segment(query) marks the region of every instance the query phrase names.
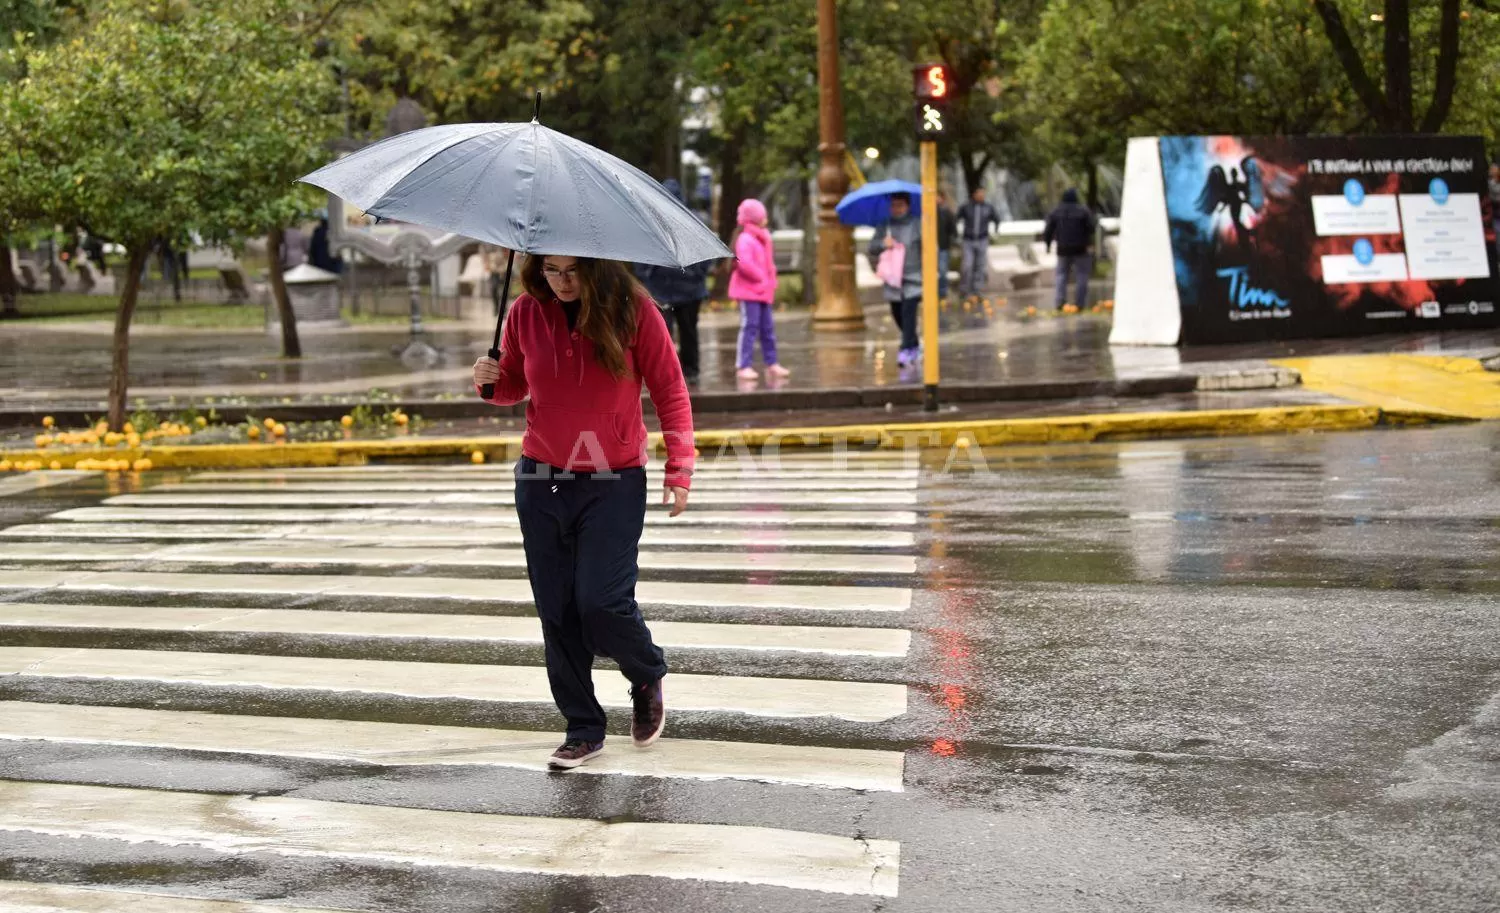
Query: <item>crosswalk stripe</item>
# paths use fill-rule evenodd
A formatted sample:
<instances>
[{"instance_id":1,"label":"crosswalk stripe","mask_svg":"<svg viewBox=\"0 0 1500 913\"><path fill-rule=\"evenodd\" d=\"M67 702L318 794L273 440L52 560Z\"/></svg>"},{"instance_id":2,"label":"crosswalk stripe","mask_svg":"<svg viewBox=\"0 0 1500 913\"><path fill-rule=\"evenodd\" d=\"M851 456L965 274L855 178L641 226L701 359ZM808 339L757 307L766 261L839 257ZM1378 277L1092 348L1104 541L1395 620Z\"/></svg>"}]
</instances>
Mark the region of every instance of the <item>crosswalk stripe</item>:
<instances>
[{"instance_id":1,"label":"crosswalk stripe","mask_svg":"<svg viewBox=\"0 0 1500 913\"><path fill-rule=\"evenodd\" d=\"M5 536L33 538L211 539L248 539L314 541L338 541L362 545L407 546L472 545L515 545L523 542L519 527L495 527L466 528L439 524L317 524L251 523L129 522L129 516L117 517L133 509L83 508L57 513L54 518L75 522L19 525L3 529ZM915 536L909 532L849 529L791 529L705 530L701 528L675 529L660 527L646 527L641 542L643 548L686 545L718 548L787 549L799 547L885 549L915 546ZM125 522L89 522L91 516L118 519Z\"/></svg>"},{"instance_id":2,"label":"crosswalk stripe","mask_svg":"<svg viewBox=\"0 0 1500 913\"><path fill-rule=\"evenodd\" d=\"M275 796L244 796L9 781L0 783L0 829L72 837L89 837L194 846L226 853L256 852L427 866L453 866L493 871L600 877L645 876L765 885L855 895L896 896L898 883L899 843L760 827L546 818L363 805Z\"/></svg>"},{"instance_id":3,"label":"crosswalk stripe","mask_svg":"<svg viewBox=\"0 0 1500 913\"><path fill-rule=\"evenodd\" d=\"M148 747L363 762L387 766L478 765L544 771L548 755L558 742L556 735L531 731L376 722L235 715L200 712L0 701L0 740L39 740ZM663 738L649 751L610 748L576 772L701 780L734 779L812 787L898 792L903 790L904 754L896 751Z\"/></svg>"},{"instance_id":4,"label":"crosswalk stripe","mask_svg":"<svg viewBox=\"0 0 1500 913\"><path fill-rule=\"evenodd\" d=\"M401 492L360 490L345 492L308 491L220 491L203 484L190 492L169 491L121 495L105 499L104 504L138 506L161 505L188 505L245 506L288 505L301 507L313 505L336 506L362 506L375 504L417 506L470 506L476 499L476 492ZM701 505L733 505L738 507L766 505L845 506L851 505L904 506L917 504L916 493L904 491L797 491L745 489L712 489L692 492L690 503ZM513 486L482 494L484 501L496 504L514 504Z\"/></svg>"},{"instance_id":5,"label":"crosswalk stripe","mask_svg":"<svg viewBox=\"0 0 1500 913\"><path fill-rule=\"evenodd\" d=\"M486 643L542 643L541 627L536 617L266 609L253 610L191 607L142 607L115 605L72 605L37 603L0 603L0 627L46 628L53 627L118 630L286 634L303 636L340 635L373 639L453 640ZM836 655L901 657L908 653L911 634L901 629L694 623L655 621L650 624L654 641L662 647L806 652Z\"/></svg>"},{"instance_id":6,"label":"crosswalk stripe","mask_svg":"<svg viewBox=\"0 0 1500 913\"><path fill-rule=\"evenodd\" d=\"M494 480L479 479L415 480L399 478L386 478L367 480L320 479L213 481L194 479L188 481L156 484L150 490L177 492L206 491L224 492L291 491L343 492L348 491L395 492L462 492L475 493L514 492L515 481L506 479ZM740 475L702 479L694 475L695 494L711 493L737 485L751 484L786 492L807 491L911 491L918 487L917 479L790 479Z\"/></svg>"},{"instance_id":7,"label":"crosswalk stripe","mask_svg":"<svg viewBox=\"0 0 1500 913\"><path fill-rule=\"evenodd\" d=\"M696 461L695 471L739 472L747 470L757 472L801 471L849 474L870 471L921 471L921 451L847 451L843 453L797 450L753 452L740 456L728 450L722 455L712 448L704 448ZM514 470L514 459L475 465L467 462L425 463L371 463L355 465L280 467L263 470L275 473L317 475L364 474L376 475L398 473L507 474ZM665 470L665 461L654 456L644 464L648 472L659 473ZM263 469L235 470L229 469L209 472L259 474Z\"/></svg>"},{"instance_id":8,"label":"crosswalk stripe","mask_svg":"<svg viewBox=\"0 0 1500 913\"><path fill-rule=\"evenodd\" d=\"M248 902L211 900L125 890L7 881L0 881L0 911L7 913L342 913L337 910Z\"/></svg>"},{"instance_id":9,"label":"crosswalk stripe","mask_svg":"<svg viewBox=\"0 0 1500 913\"><path fill-rule=\"evenodd\" d=\"M273 470L242 470L198 472L191 475L191 480L220 482L243 481L269 482L346 480L351 481L407 480L412 481L513 480L514 470L509 466L482 465L478 466L400 467L316 467ZM847 470L829 469L791 469L746 465L718 466L700 463L694 470L693 479L721 481L741 479L761 482L772 488L771 480L872 480L891 481L920 479L919 468L853 467ZM662 468L654 466L647 470L653 480L665 474Z\"/></svg>"},{"instance_id":10,"label":"crosswalk stripe","mask_svg":"<svg viewBox=\"0 0 1500 913\"><path fill-rule=\"evenodd\" d=\"M236 505L220 507L88 507L65 510L54 515L57 519L133 521L146 520L170 520L216 522L364 522L389 521L409 526L462 524L476 526L519 526L515 508L454 509L415 514L401 507L310 508L293 506L259 509ZM703 511L692 509L673 519L663 511L647 510L645 521L648 536L654 528L711 526L798 528L805 527L868 527L876 533L886 528L915 526L918 515L913 511L789 511L777 510ZM690 535L704 535L695 528Z\"/></svg>"},{"instance_id":11,"label":"crosswalk stripe","mask_svg":"<svg viewBox=\"0 0 1500 913\"><path fill-rule=\"evenodd\" d=\"M533 598L527 580L432 577L340 576L336 575L127 572L123 571L63 572L6 571L0 578L0 589L53 589L67 591L109 591L301 595L382 597L531 604ZM816 586L773 584L716 584L646 581L637 585L637 599L644 604L717 608L773 608L824 611L905 611L911 604L910 588L863 586Z\"/></svg>"},{"instance_id":12,"label":"crosswalk stripe","mask_svg":"<svg viewBox=\"0 0 1500 913\"><path fill-rule=\"evenodd\" d=\"M254 654L226 654L149 650L0 647L0 673L42 677L103 679L279 690L310 690L426 698L453 698L506 703L552 703L544 667L295 657ZM874 683L671 673L665 683L669 710L723 712L783 718L830 717L857 722L881 722L906 713L905 686ZM596 698L606 707L629 706L628 688L615 670L595 669Z\"/></svg>"},{"instance_id":13,"label":"crosswalk stripe","mask_svg":"<svg viewBox=\"0 0 1500 913\"><path fill-rule=\"evenodd\" d=\"M214 564L321 564L386 567L408 567L412 566L526 568L525 552L520 549L480 548L351 546L239 541L160 546L63 541L59 542L12 542L5 547L4 557L12 561L143 561ZM801 553L639 552L639 566L644 571L741 571L751 573L802 573L911 575L916 572L915 558L910 556Z\"/></svg>"},{"instance_id":14,"label":"crosswalk stripe","mask_svg":"<svg viewBox=\"0 0 1500 913\"><path fill-rule=\"evenodd\" d=\"M19 494L39 489L72 482L96 474L90 471L64 470L35 470L0 479L0 497Z\"/></svg>"}]
</instances>

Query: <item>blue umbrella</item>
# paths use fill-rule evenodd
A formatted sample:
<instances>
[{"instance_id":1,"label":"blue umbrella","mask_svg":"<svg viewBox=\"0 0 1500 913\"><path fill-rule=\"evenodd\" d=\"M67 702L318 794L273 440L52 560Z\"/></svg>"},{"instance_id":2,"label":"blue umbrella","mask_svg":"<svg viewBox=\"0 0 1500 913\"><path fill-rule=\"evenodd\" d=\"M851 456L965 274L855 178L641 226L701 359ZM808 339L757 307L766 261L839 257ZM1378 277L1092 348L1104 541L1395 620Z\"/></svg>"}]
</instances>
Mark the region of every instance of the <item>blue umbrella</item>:
<instances>
[{"instance_id":1,"label":"blue umbrella","mask_svg":"<svg viewBox=\"0 0 1500 913\"><path fill-rule=\"evenodd\" d=\"M896 180L887 180L867 184L848 194L837 204L836 211L844 224L879 226L890 219L890 195L897 193L905 193L910 195L914 212L920 210L922 190L919 184Z\"/></svg>"},{"instance_id":2,"label":"blue umbrella","mask_svg":"<svg viewBox=\"0 0 1500 913\"><path fill-rule=\"evenodd\" d=\"M499 245L510 251L503 298L507 298L515 252L607 259L675 267L734 256L717 236L689 209L651 177L610 154L541 125L535 117L527 124L484 123L443 125L406 132L357 151L300 179L348 200L370 215L426 226ZM489 356L498 357L499 323Z\"/></svg>"}]
</instances>

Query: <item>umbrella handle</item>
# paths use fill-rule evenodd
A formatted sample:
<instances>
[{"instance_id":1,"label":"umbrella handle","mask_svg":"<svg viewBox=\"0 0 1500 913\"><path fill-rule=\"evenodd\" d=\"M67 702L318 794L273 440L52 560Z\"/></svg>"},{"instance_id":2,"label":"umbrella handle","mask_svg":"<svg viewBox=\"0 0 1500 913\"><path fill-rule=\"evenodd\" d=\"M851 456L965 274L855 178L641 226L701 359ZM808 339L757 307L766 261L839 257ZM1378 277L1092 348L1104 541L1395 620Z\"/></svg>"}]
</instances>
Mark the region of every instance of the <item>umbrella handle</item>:
<instances>
[{"instance_id":1,"label":"umbrella handle","mask_svg":"<svg viewBox=\"0 0 1500 913\"><path fill-rule=\"evenodd\" d=\"M515 250L509 250L503 290L500 300L504 302L508 301L515 254ZM492 345L487 354L489 358L498 360L501 354L499 348L503 323L503 317L498 317ZM481 385L480 391L482 399L489 400L495 396L495 383Z\"/></svg>"},{"instance_id":2,"label":"umbrella handle","mask_svg":"<svg viewBox=\"0 0 1500 913\"><path fill-rule=\"evenodd\" d=\"M494 397L496 384L492 383L481 385L480 391L482 399L489 400ZM488 357L498 360L500 356L500 352L498 348L491 347L487 353Z\"/></svg>"}]
</instances>

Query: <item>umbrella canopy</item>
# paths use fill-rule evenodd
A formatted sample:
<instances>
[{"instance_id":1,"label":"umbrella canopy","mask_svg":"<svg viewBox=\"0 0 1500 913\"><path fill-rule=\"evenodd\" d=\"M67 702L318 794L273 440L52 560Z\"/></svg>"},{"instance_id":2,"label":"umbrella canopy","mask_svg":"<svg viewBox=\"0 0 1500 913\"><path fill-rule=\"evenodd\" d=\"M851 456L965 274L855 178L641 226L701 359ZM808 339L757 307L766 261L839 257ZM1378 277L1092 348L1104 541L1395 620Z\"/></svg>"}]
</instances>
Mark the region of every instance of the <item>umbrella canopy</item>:
<instances>
[{"instance_id":1,"label":"umbrella canopy","mask_svg":"<svg viewBox=\"0 0 1500 913\"><path fill-rule=\"evenodd\" d=\"M564 255L679 267L732 255L716 235L654 179L612 155L534 122L526 124L482 123L435 126L404 133L355 152L300 179L346 199L371 215L440 229L526 253Z\"/></svg>"},{"instance_id":2,"label":"umbrella canopy","mask_svg":"<svg viewBox=\"0 0 1500 913\"><path fill-rule=\"evenodd\" d=\"M896 180L886 180L867 184L848 194L837 204L836 211L841 221L849 225L881 225L890 219L890 195L897 193L910 194L913 211L920 211L922 189L919 184Z\"/></svg>"}]
</instances>

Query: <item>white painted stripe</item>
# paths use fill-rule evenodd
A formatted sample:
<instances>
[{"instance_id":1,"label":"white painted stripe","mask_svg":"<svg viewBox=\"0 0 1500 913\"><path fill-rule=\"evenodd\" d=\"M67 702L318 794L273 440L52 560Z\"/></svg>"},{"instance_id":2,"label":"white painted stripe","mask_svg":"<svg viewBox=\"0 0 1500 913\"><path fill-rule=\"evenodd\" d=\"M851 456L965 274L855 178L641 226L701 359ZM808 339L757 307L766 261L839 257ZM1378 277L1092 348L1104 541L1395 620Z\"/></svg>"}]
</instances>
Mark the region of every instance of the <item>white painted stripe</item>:
<instances>
[{"instance_id":1,"label":"white painted stripe","mask_svg":"<svg viewBox=\"0 0 1500 913\"><path fill-rule=\"evenodd\" d=\"M697 468L725 471L737 471L744 468L763 469L806 469L820 471L842 471L847 465L851 470L916 468L920 463L920 451L879 451L873 450L844 452L795 450L762 452L752 452L743 457L737 456L730 450L722 457L717 456L718 448L701 448L702 452L696 462ZM415 463L373 463L358 465L278 468L270 471L303 474L434 472L462 474L511 471L514 462L503 462L474 465L464 462L442 463L419 462ZM659 459L650 459L646 465L650 472L664 471L665 462ZM225 472L243 472L258 473L263 470L225 470Z\"/></svg>"},{"instance_id":2,"label":"white painted stripe","mask_svg":"<svg viewBox=\"0 0 1500 913\"><path fill-rule=\"evenodd\" d=\"M124 572L47 572L0 571L0 588L20 589L47 588L82 592L99 591L311 595L350 597L380 597L531 604L532 596L527 580L433 577L340 576L336 575ZM755 584L715 584L646 581L637 585L637 599L643 604L722 608L773 608L836 611L904 611L911 606L911 589L894 587L816 586Z\"/></svg>"},{"instance_id":3,"label":"white painted stripe","mask_svg":"<svg viewBox=\"0 0 1500 913\"><path fill-rule=\"evenodd\" d=\"M541 625L535 617L269 609L257 610L198 607L144 607L117 605L74 605L35 603L0 603L0 627L53 627L143 631L268 633L304 636L334 635L376 639L452 640L469 642L541 644ZM654 621L649 624L655 641L662 647L803 652L835 655L906 656L912 635L906 630L876 628L694 623Z\"/></svg>"},{"instance_id":4,"label":"white painted stripe","mask_svg":"<svg viewBox=\"0 0 1500 913\"><path fill-rule=\"evenodd\" d=\"M515 480L454 479L433 481L396 479L350 480L297 480L289 481L261 480L235 481L194 481L162 483L150 488L154 492L250 492L273 491L317 492L460 492L486 495L497 492L514 492ZM804 480L737 475L733 477L700 479L695 475L693 482L693 494L709 494L724 490L741 490L747 485L787 492L817 491L914 490L918 487L917 479L897 480L836 478Z\"/></svg>"},{"instance_id":5,"label":"white painted stripe","mask_svg":"<svg viewBox=\"0 0 1500 913\"><path fill-rule=\"evenodd\" d=\"M38 470L0 478L0 497L10 496L48 487L70 483L98 473L90 471L66 470Z\"/></svg>"},{"instance_id":6,"label":"white painted stripe","mask_svg":"<svg viewBox=\"0 0 1500 913\"><path fill-rule=\"evenodd\" d=\"M476 500L497 504L514 504L513 486L477 497L475 492L428 493L367 491L335 492L309 491L219 492L204 484L191 492L151 492L116 496L105 500L104 504L138 506L186 505L251 506L281 505L296 506L357 506L382 505L471 507ZM748 506L767 505L846 506L851 505L902 506L917 504L916 493L892 491L807 492L751 489L738 490L693 491L689 501L694 504Z\"/></svg>"},{"instance_id":7,"label":"white painted stripe","mask_svg":"<svg viewBox=\"0 0 1500 913\"><path fill-rule=\"evenodd\" d=\"M518 545L523 540L518 526L483 526L475 528L441 524L317 524L249 523L86 522L90 516L127 521L140 509L122 508L82 508L53 516L76 522L18 525L1 531L5 536L49 538L191 539L250 539L347 542L351 544L397 546L470 545ZM909 532L856 529L796 529L752 528L744 530L647 526L642 537L643 548L686 545L721 548L771 548L830 547L875 549L914 548L915 536ZM220 511L206 511L211 517L182 518L203 520L223 517ZM146 508L145 514L153 519L158 513ZM161 513L174 514L169 508Z\"/></svg>"},{"instance_id":8,"label":"white painted stripe","mask_svg":"<svg viewBox=\"0 0 1500 913\"><path fill-rule=\"evenodd\" d=\"M341 913L331 909L286 906L266 903L212 900L103 888L0 881L0 911L7 913Z\"/></svg>"},{"instance_id":9,"label":"white painted stripe","mask_svg":"<svg viewBox=\"0 0 1500 913\"><path fill-rule=\"evenodd\" d=\"M197 712L0 701L0 739L140 746L372 763L389 766L474 765L545 771L547 757L560 740L555 734L530 731L300 718L245 716ZM650 752L613 747L575 772L702 780L735 779L814 787L902 792L905 754L894 751L663 738Z\"/></svg>"},{"instance_id":10,"label":"white painted stripe","mask_svg":"<svg viewBox=\"0 0 1500 913\"><path fill-rule=\"evenodd\" d=\"M72 837L88 837L200 847L223 853L257 852L423 866L453 866L493 871L600 877L644 876L767 885L843 894L897 896L899 843L758 827L630 822L515 816L390 807L267 796L256 797L10 781L0 783L0 829Z\"/></svg>"},{"instance_id":11,"label":"white painted stripe","mask_svg":"<svg viewBox=\"0 0 1500 913\"><path fill-rule=\"evenodd\" d=\"M194 473L189 477L191 481L213 482L252 481L256 482L333 481L445 481L449 482L513 480L514 470L509 466L484 465L468 467L318 467L312 468L217 471ZM845 469L794 469L752 466L719 466L700 464L694 469L694 479L721 481L743 479L753 480L774 488L773 480L840 480L845 479L895 481L920 479L921 471L916 468L888 468L878 465L870 467L855 465ZM664 473L660 467L651 467L648 472L650 478L659 480Z\"/></svg>"},{"instance_id":12,"label":"white painted stripe","mask_svg":"<svg viewBox=\"0 0 1500 913\"><path fill-rule=\"evenodd\" d=\"M504 703L552 703L544 667L364 660L140 650L0 647L0 673L45 677L120 680L282 690L310 690L437 699L453 698ZM858 722L881 722L906 713L906 688L901 685L820 680L672 674L665 679L666 701L670 710L736 713L780 718L831 717ZM628 686L615 670L601 668L594 671L596 698L606 707L629 707Z\"/></svg>"},{"instance_id":13,"label":"white painted stripe","mask_svg":"<svg viewBox=\"0 0 1500 913\"><path fill-rule=\"evenodd\" d=\"M526 558L522 549L358 546L235 541L162 546L69 541L54 542L14 542L4 546L4 559L22 561L143 561L212 564L278 564L404 567L412 566L526 568ZM673 571L775 573L874 574L910 575L916 572L915 558L910 556L801 553L668 552L640 551L639 568L649 571Z\"/></svg>"},{"instance_id":14,"label":"white painted stripe","mask_svg":"<svg viewBox=\"0 0 1500 913\"><path fill-rule=\"evenodd\" d=\"M473 526L519 526L514 507L414 513L402 507L366 508L327 508L313 509L286 507L263 509L236 507L226 509L183 507L86 507L59 512L55 518L85 520L136 520L161 519L218 522L260 521L275 522L354 522L389 521L405 525L458 524ZM645 517L645 527L706 526L790 527L831 526L907 527L916 525L918 515L913 511L787 511L767 509L754 509L739 511L708 511L691 509L678 517L670 518L665 511L648 510Z\"/></svg>"}]
</instances>

